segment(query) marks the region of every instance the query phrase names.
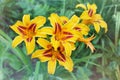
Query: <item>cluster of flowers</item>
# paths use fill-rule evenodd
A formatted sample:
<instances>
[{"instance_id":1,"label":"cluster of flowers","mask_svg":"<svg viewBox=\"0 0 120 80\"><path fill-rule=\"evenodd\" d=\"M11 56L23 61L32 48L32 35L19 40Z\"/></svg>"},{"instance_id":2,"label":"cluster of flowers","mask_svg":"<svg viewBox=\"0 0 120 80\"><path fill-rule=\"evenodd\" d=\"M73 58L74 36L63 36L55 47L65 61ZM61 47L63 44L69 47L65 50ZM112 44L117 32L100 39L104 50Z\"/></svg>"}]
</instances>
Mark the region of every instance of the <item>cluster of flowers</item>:
<instances>
[{"instance_id":1,"label":"cluster of flowers","mask_svg":"<svg viewBox=\"0 0 120 80\"><path fill-rule=\"evenodd\" d=\"M62 66L69 71L72 71L73 69L73 62L70 56L71 56L72 51L76 48L74 44L77 41L79 41L84 43L91 49L92 53L95 49L91 42L95 37L93 34L91 37L84 38L86 37L83 36L87 36L90 30L89 25L93 25L95 30L98 33L100 31L100 27L105 28L105 32L107 32L107 26L106 22L104 22L101 16L101 15L96 13L97 6L94 4L90 4L88 3L87 5L81 4L76 5L76 9L77 8L79 7L84 9L84 10L80 16L80 17L73 15L69 20L67 17L63 16L59 16L55 13L52 13L48 19L49 19L51 24L50 28L49 26L40 27L43 26L45 24L46 20L47 19L43 16L39 16L34 18L35 19L30 20L30 15L24 15L22 21L18 21L13 25L10 28L18 34L17 38L16 36L12 43L12 46L15 47L23 41L25 42L27 53L30 54L32 53L32 58L38 58L42 61L40 62L44 62L48 61L48 73L53 74L54 74L56 67L56 62L58 61L61 66ZM38 50L37 50L34 52L33 52L35 48L35 42L36 42L43 48ZM50 39L48 40L47 35L50 35ZM36 41L36 37L38 37L37 39Z\"/></svg>"}]
</instances>

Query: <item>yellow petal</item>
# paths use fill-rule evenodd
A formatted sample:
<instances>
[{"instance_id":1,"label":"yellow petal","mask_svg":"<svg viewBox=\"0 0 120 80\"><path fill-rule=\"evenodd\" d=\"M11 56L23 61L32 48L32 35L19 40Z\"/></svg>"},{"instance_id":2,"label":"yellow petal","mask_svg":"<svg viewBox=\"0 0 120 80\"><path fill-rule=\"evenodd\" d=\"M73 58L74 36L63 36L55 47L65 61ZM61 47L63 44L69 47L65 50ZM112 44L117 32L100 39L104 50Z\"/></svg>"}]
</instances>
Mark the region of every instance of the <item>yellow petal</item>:
<instances>
[{"instance_id":1,"label":"yellow petal","mask_svg":"<svg viewBox=\"0 0 120 80\"><path fill-rule=\"evenodd\" d=\"M63 24L67 23L69 19L65 16L61 16L60 18L62 22L62 24Z\"/></svg>"},{"instance_id":2,"label":"yellow petal","mask_svg":"<svg viewBox=\"0 0 120 80\"><path fill-rule=\"evenodd\" d=\"M23 38L21 36L17 36L17 38L16 36L12 43L12 47L15 47L23 41Z\"/></svg>"},{"instance_id":3,"label":"yellow petal","mask_svg":"<svg viewBox=\"0 0 120 80\"><path fill-rule=\"evenodd\" d=\"M52 35L53 33L53 28L51 27L44 27L40 29L41 33L46 34Z\"/></svg>"},{"instance_id":4,"label":"yellow petal","mask_svg":"<svg viewBox=\"0 0 120 80\"><path fill-rule=\"evenodd\" d=\"M51 42L52 46L53 46L55 51L57 51L58 47L60 46L60 42L54 39L56 38L53 36L52 35Z\"/></svg>"},{"instance_id":5,"label":"yellow petal","mask_svg":"<svg viewBox=\"0 0 120 80\"><path fill-rule=\"evenodd\" d=\"M86 6L83 4L80 4L76 5L76 8L80 8L79 7L84 9L85 10L86 10Z\"/></svg>"},{"instance_id":6,"label":"yellow petal","mask_svg":"<svg viewBox=\"0 0 120 80\"><path fill-rule=\"evenodd\" d=\"M69 21L64 25L64 28L71 29L73 29L75 26L79 21L79 17L78 17L75 15L73 15Z\"/></svg>"},{"instance_id":7,"label":"yellow petal","mask_svg":"<svg viewBox=\"0 0 120 80\"><path fill-rule=\"evenodd\" d=\"M37 29L44 25L46 21L46 18L42 16L37 16L39 17L34 17L36 18L32 19L31 24L36 24L36 29Z\"/></svg>"},{"instance_id":8,"label":"yellow petal","mask_svg":"<svg viewBox=\"0 0 120 80\"><path fill-rule=\"evenodd\" d=\"M22 20L24 25L27 26L30 24L30 15L24 15Z\"/></svg>"},{"instance_id":9,"label":"yellow petal","mask_svg":"<svg viewBox=\"0 0 120 80\"><path fill-rule=\"evenodd\" d=\"M100 14L96 14L92 16L92 18L95 22L96 21L102 20L102 18Z\"/></svg>"},{"instance_id":10,"label":"yellow petal","mask_svg":"<svg viewBox=\"0 0 120 80\"><path fill-rule=\"evenodd\" d=\"M49 60L48 63L48 73L50 74L54 74L55 73L56 65L56 60Z\"/></svg>"},{"instance_id":11,"label":"yellow petal","mask_svg":"<svg viewBox=\"0 0 120 80\"><path fill-rule=\"evenodd\" d=\"M87 45L90 49L92 53L93 53L95 49L92 43L90 42L88 42Z\"/></svg>"},{"instance_id":12,"label":"yellow petal","mask_svg":"<svg viewBox=\"0 0 120 80\"><path fill-rule=\"evenodd\" d=\"M39 56L43 56L43 52L46 50L43 49L41 50L37 50L32 54L32 58L38 58Z\"/></svg>"},{"instance_id":13,"label":"yellow petal","mask_svg":"<svg viewBox=\"0 0 120 80\"><path fill-rule=\"evenodd\" d=\"M67 59L64 66L65 68L66 69L71 72L73 69L73 62L71 58L69 57L67 58L65 59Z\"/></svg>"},{"instance_id":14,"label":"yellow petal","mask_svg":"<svg viewBox=\"0 0 120 80\"><path fill-rule=\"evenodd\" d=\"M19 26L24 26L22 22L20 21L18 21L13 25L9 27L18 34L21 34L18 29Z\"/></svg>"},{"instance_id":15,"label":"yellow petal","mask_svg":"<svg viewBox=\"0 0 120 80\"><path fill-rule=\"evenodd\" d=\"M25 42L26 46L28 55L32 53L35 47L35 38L32 38L32 39L29 43L26 39Z\"/></svg>"},{"instance_id":16,"label":"yellow petal","mask_svg":"<svg viewBox=\"0 0 120 80\"><path fill-rule=\"evenodd\" d=\"M92 20L91 22L91 18L90 20L82 20L82 22L80 23L87 25L91 24Z\"/></svg>"},{"instance_id":17,"label":"yellow petal","mask_svg":"<svg viewBox=\"0 0 120 80\"><path fill-rule=\"evenodd\" d=\"M73 69L73 62L71 58L70 57L66 57L66 61L65 62L59 61L61 60L58 61L60 65L64 66L66 70L67 69L70 73Z\"/></svg>"},{"instance_id":18,"label":"yellow petal","mask_svg":"<svg viewBox=\"0 0 120 80\"><path fill-rule=\"evenodd\" d=\"M70 42L72 50L75 50L76 47L74 43L72 42Z\"/></svg>"},{"instance_id":19,"label":"yellow petal","mask_svg":"<svg viewBox=\"0 0 120 80\"><path fill-rule=\"evenodd\" d=\"M42 61L40 62L45 62L51 59L50 57L45 57L43 54L45 50L46 49L41 49L43 50L37 50L32 54L32 58L38 58Z\"/></svg>"},{"instance_id":20,"label":"yellow petal","mask_svg":"<svg viewBox=\"0 0 120 80\"><path fill-rule=\"evenodd\" d=\"M83 35L80 39L79 37L79 41L83 42L90 48L93 53L95 49L91 42L91 41L95 38L93 34L92 36L88 38L84 38Z\"/></svg>"},{"instance_id":21,"label":"yellow petal","mask_svg":"<svg viewBox=\"0 0 120 80\"><path fill-rule=\"evenodd\" d=\"M70 30L66 30L66 32L69 32L73 34L71 36L73 37L69 38L65 39L66 40L62 39L65 41L71 42L75 43L79 36L78 37L78 32L75 30L74 30L68 29Z\"/></svg>"},{"instance_id":22,"label":"yellow petal","mask_svg":"<svg viewBox=\"0 0 120 80\"><path fill-rule=\"evenodd\" d=\"M63 42L63 45L65 49L66 54L67 56L71 56L72 50L71 44L69 42L65 42L64 44Z\"/></svg>"},{"instance_id":23,"label":"yellow petal","mask_svg":"<svg viewBox=\"0 0 120 80\"><path fill-rule=\"evenodd\" d=\"M38 58L42 61L40 62L45 62L51 60L51 57L39 56Z\"/></svg>"},{"instance_id":24,"label":"yellow petal","mask_svg":"<svg viewBox=\"0 0 120 80\"><path fill-rule=\"evenodd\" d=\"M84 11L81 15L80 18L84 20L88 20L92 18L88 15L88 11Z\"/></svg>"},{"instance_id":25,"label":"yellow petal","mask_svg":"<svg viewBox=\"0 0 120 80\"><path fill-rule=\"evenodd\" d=\"M42 47L46 49L50 46L51 46L50 42L44 39L40 38L37 40L37 43Z\"/></svg>"},{"instance_id":26,"label":"yellow petal","mask_svg":"<svg viewBox=\"0 0 120 80\"><path fill-rule=\"evenodd\" d=\"M89 30L90 31L89 27L84 24L80 23L81 24L77 24L76 27L73 28L78 31L83 35L88 35Z\"/></svg>"},{"instance_id":27,"label":"yellow petal","mask_svg":"<svg viewBox=\"0 0 120 80\"><path fill-rule=\"evenodd\" d=\"M49 19L52 26L52 28L53 26L55 30L55 28L56 24L55 26L56 23L60 25L62 28L62 22L60 18L56 13L52 13L48 19Z\"/></svg>"},{"instance_id":28,"label":"yellow petal","mask_svg":"<svg viewBox=\"0 0 120 80\"><path fill-rule=\"evenodd\" d=\"M40 29L36 31L35 37L38 37L47 38L47 35L42 33Z\"/></svg>"},{"instance_id":29,"label":"yellow petal","mask_svg":"<svg viewBox=\"0 0 120 80\"><path fill-rule=\"evenodd\" d=\"M93 10L93 14L97 13L96 12L97 7L96 4L92 4L92 5L88 3L87 6L88 10L92 9Z\"/></svg>"},{"instance_id":30,"label":"yellow petal","mask_svg":"<svg viewBox=\"0 0 120 80\"><path fill-rule=\"evenodd\" d=\"M100 21L100 26L103 28L105 28L105 32L109 31L108 30L107 27L107 23L105 21L101 20Z\"/></svg>"},{"instance_id":31,"label":"yellow petal","mask_svg":"<svg viewBox=\"0 0 120 80\"><path fill-rule=\"evenodd\" d=\"M95 22L93 24L95 29L97 33L100 31L100 27L99 23Z\"/></svg>"}]
</instances>

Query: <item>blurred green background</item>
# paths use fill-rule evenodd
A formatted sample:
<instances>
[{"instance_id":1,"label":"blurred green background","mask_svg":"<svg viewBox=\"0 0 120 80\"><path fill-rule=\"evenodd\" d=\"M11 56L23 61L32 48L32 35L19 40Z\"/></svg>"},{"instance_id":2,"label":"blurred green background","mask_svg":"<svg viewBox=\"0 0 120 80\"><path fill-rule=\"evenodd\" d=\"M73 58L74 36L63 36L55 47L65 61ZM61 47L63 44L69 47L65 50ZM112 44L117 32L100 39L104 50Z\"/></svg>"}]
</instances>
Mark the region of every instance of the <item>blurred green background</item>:
<instances>
[{"instance_id":1,"label":"blurred green background","mask_svg":"<svg viewBox=\"0 0 120 80\"><path fill-rule=\"evenodd\" d=\"M0 80L120 80L120 28L120 0L0 0ZM99 34L96 34L96 38L92 42L97 50L93 53L91 53L89 49L82 43L77 42L76 45L76 49L71 56L74 62L74 69L71 73L66 70L62 67L58 65L56 71L54 75L51 75L47 73L47 63L42 63L37 59L31 59L31 56L26 55L25 45L24 43L20 44L17 48L13 48L11 47L11 43L13 39L16 35L17 34L10 29L10 25L13 25L17 20L21 20L24 14L29 14L31 15L31 19L39 15L45 16L47 18L52 12L57 13L62 16L64 15L70 18L75 13L78 17L82 13L82 9L77 9L75 8L76 4L80 4L78 3L84 3L82 4L90 3L94 3L98 6L97 13L101 14L104 20L107 22L108 26L108 32L104 34L104 30L102 28ZM48 19L46 25L50 25Z\"/></svg>"}]
</instances>

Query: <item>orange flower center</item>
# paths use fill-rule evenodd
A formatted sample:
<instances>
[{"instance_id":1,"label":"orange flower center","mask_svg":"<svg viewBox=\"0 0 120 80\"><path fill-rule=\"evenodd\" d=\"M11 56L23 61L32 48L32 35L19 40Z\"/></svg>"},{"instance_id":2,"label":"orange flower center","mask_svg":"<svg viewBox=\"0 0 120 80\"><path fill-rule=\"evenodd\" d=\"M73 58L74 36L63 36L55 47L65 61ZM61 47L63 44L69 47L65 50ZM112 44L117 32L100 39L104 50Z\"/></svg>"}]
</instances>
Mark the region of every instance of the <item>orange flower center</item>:
<instances>
[{"instance_id":1,"label":"orange flower center","mask_svg":"<svg viewBox=\"0 0 120 80\"><path fill-rule=\"evenodd\" d=\"M54 32L56 41L57 40L65 40L73 37L73 34L71 32L65 31L62 29L60 24L59 23L55 23L55 31Z\"/></svg>"},{"instance_id":2,"label":"orange flower center","mask_svg":"<svg viewBox=\"0 0 120 80\"><path fill-rule=\"evenodd\" d=\"M35 34L36 24L31 24L28 28L23 26L19 26L18 29L19 31L28 42L32 42L31 41L33 37L36 33Z\"/></svg>"},{"instance_id":3,"label":"orange flower center","mask_svg":"<svg viewBox=\"0 0 120 80\"><path fill-rule=\"evenodd\" d=\"M51 59L53 55L56 59L61 61L64 62L66 61L65 55L62 53L65 51L63 46L58 47L57 51L56 52L52 46L50 47L50 44L49 46L50 48L43 53L44 56L47 57L51 57Z\"/></svg>"}]
</instances>

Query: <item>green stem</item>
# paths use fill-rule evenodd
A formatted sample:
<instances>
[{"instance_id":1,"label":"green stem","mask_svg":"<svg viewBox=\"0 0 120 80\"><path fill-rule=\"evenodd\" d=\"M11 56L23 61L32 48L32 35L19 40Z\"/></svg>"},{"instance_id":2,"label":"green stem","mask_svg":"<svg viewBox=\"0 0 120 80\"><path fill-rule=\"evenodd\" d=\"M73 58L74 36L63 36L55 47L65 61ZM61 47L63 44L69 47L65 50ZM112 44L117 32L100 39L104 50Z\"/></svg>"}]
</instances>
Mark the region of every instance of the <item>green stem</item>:
<instances>
[{"instance_id":1,"label":"green stem","mask_svg":"<svg viewBox=\"0 0 120 80\"><path fill-rule=\"evenodd\" d=\"M103 0L102 6L100 12L101 15L103 11L105 7L105 5L107 0Z\"/></svg>"},{"instance_id":2,"label":"green stem","mask_svg":"<svg viewBox=\"0 0 120 80\"><path fill-rule=\"evenodd\" d=\"M77 79L73 73L71 71L70 74L73 78L73 80L77 80Z\"/></svg>"},{"instance_id":3,"label":"green stem","mask_svg":"<svg viewBox=\"0 0 120 80\"><path fill-rule=\"evenodd\" d=\"M61 9L61 13L59 14L64 15L65 13L65 1L67 0L63 0L63 8Z\"/></svg>"},{"instance_id":4,"label":"green stem","mask_svg":"<svg viewBox=\"0 0 120 80\"><path fill-rule=\"evenodd\" d=\"M40 62L38 60L36 64L34 76L35 80L38 80L39 73L40 67Z\"/></svg>"}]
</instances>

